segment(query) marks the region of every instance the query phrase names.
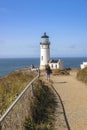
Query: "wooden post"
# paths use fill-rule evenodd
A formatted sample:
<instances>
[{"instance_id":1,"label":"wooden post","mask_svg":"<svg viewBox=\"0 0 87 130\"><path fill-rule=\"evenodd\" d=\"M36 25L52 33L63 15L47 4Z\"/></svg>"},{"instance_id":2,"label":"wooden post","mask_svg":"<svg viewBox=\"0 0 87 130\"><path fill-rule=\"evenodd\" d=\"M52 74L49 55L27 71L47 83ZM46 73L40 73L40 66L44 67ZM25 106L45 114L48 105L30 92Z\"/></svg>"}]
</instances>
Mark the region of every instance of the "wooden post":
<instances>
[{"instance_id":1,"label":"wooden post","mask_svg":"<svg viewBox=\"0 0 87 130\"><path fill-rule=\"evenodd\" d=\"M2 130L2 127L0 122L0 130Z\"/></svg>"}]
</instances>

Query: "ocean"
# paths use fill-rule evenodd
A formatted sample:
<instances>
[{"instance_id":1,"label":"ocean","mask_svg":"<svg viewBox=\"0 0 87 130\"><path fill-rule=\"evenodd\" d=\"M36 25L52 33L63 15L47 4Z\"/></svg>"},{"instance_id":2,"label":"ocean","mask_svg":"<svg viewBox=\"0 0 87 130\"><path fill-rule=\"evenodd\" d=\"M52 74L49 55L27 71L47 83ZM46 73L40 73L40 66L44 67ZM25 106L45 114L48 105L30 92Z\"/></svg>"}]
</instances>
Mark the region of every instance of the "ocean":
<instances>
[{"instance_id":1,"label":"ocean","mask_svg":"<svg viewBox=\"0 0 87 130\"><path fill-rule=\"evenodd\" d=\"M0 61L0 77L4 76L16 70L28 67L32 66L31 65L32 63L35 67L39 67L40 61L40 59L38 58L1 58ZM87 61L87 57L80 57L74 58L76 57L70 58L68 57L64 58L64 57L60 59L62 59L64 68L80 68L80 64L84 61ZM56 60L61 58L52 58L50 59L55 59Z\"/></svg>"}]
</instances>

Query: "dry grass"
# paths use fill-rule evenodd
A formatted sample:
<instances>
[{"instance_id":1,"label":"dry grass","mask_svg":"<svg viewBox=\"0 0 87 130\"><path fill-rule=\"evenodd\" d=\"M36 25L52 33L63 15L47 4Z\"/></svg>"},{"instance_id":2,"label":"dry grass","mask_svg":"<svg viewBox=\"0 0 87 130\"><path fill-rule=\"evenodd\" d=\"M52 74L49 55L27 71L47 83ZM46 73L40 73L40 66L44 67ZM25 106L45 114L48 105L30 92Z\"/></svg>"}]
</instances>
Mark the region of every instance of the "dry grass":
<instances>
[{"instance_id":1,"label":"dry grass","mask_svg":"<svg viewBox=\"0 0 87 130\"><path fill-rule=\"evenodd\" d=\"M32 72L27 69L22 69L24 70L20 70L13 72L6 76L2 78L0 78L0 115L2 115L2 114L8 107L11 103L19 94L26 86L31 80L35 77L36 73Z\"/></svg>"},{"instance_id":2,"label":"dry grass","mask_svg":"<svg viewBox=\"0 0 87 130\"><path fill-rule=\"evenodd\" d=\"M87 83L87 68L84 69L80 70L79 70L77 74L77 79L85 83Z\"/></svg>"},{"instance_id":3,"label":"dry grass","mask_svg":"<svg viewBox=\"0 0 87 130\"><path fill-rule=\"evenodd\" d=\"M69 70L63 69L56 69L52 70L53 73L51 74L56 75L69 75Z\"/></svg>"}]
</instances>

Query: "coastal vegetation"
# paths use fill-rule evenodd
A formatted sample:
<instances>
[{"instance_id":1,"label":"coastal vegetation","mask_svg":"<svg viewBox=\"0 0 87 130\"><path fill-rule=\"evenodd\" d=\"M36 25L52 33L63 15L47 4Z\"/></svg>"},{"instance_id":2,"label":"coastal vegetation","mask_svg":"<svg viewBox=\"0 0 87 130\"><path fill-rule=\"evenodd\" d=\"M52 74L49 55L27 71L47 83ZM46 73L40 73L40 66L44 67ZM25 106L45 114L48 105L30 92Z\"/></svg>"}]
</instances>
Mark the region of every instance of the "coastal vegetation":
<instances>
[{"instance_id":1,"label":"coastal vegetation","mask_svg":"<svg viewBox=\"0 0 87 130\"><path fill-rule=\"evenodd\" d=\"M0 78L0 115L2 115L5 110L6 112L6 110L12 102L12 100L13 102L20 93L26 86L36 75L36 74L35 72L31 72L31 71L27 69L22 69L24 70L18 70L14 72L13 72L6 76L2 78Z\"/></svg>"},{"instance_id":2,"label":"coastal vegetation","mask_svg":"<svg viewBox=\"0 0 87 130\"><path fill-rule=\"evenodd\" d=\"M33 95L34 95L32 100L31 101L31 106L29 107L31 107L30 111L31 109L31 114L28 119L25 120L24 125L25 129L28 130L53 130L53 115L55 111L55 109L57 104L55 94L54 94L52 89L50 88L52 87L47 87L50 85L48 85L41 80L38 80L35 86L33 91Z\"/></svg>"},{"instance_id":3,"label":"coastal vegetation","mask_svg":"<svg viewBox=\"0 0 87 130\"><path fill-rule=\"evenodd\" d=\"M53 75L69 75L69 73L70 69L66 70L68 69L54 69L53 71Z\"/></svg>"},{"instance_id":4,"label":"coastal vegetation","mask_svg":"<svg viewBox=\"0 0 87 130\"><path fill-rule=\"evenodd\" d=\"M79 70L77 74L77 79L85 83L87 83L87 68L85 68L80 70Z\"/></svg>"}]
</instances>

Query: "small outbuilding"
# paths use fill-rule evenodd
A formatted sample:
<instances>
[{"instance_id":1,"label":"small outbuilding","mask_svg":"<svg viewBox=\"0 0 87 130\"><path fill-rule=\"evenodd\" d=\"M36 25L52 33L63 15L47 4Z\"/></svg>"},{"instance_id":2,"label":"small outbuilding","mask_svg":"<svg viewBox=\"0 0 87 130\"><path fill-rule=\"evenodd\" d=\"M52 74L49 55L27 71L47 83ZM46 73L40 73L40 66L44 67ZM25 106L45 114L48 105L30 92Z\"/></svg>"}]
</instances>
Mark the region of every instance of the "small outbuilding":
<instances>
[{"instance_id":1,"label":"small outbuilding","mask_svg":"<svg viewBox=\"0 0 87 130\"><path fill-rule=\"evenodd\" d=\"M80 66L82 70L83 69L87 67L87 62L83 62Z\"/></svg>"}]
</instances>

